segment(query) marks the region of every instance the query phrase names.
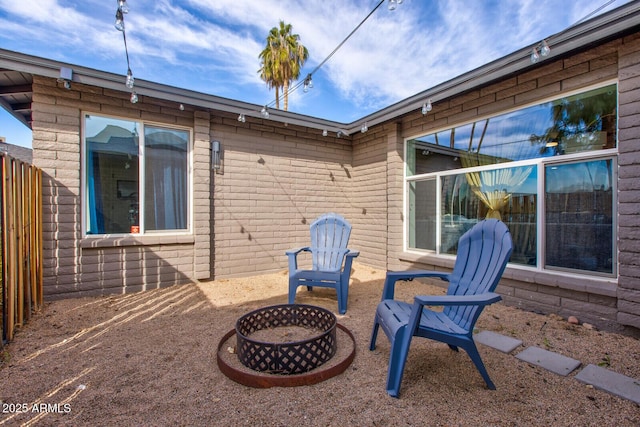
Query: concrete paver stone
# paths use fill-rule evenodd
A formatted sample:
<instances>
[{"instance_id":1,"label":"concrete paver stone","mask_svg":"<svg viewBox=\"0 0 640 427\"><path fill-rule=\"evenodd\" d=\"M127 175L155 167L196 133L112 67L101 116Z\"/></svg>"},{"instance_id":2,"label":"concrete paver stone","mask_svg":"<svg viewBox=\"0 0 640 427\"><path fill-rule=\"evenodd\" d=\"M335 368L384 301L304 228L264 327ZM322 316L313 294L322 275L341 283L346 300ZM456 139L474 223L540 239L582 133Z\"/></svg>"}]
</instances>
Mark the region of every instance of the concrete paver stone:
<instances>
[{"instance_id":1,"label":"concrete paver stone","mask_svg":"<svg viewBox=\"0 0 640 427\"><path fill-rule=\"evenodd\" d=\"M478 343L491 347L505 353L509 354L522 344L522 341L514 338L503 335L490 331L482 331L475 335L474 336L474 340Z\"/></svg>"},{"instance_id":2,"label":"concrete paver stone","mask_svg":"<svg viewBox=\"0 0 640 427\"><path fill-rule=\"evenodd\" d=\"M632 401L640 405L640 381L592 364L589 364L576 375L576 379L584 383L592 385L596 388L606 391L612 394Z\"/></svg>"},{"instance_id":3,"label":"concrete paver stone","mask_svg":"<svg viewBox=\"0 0 640 427\"><path fill-rule=\"evenodd\" d=\"M517 354L515 357L519 359L548 370L562 376L566 376L580 366L581 362L577 360L552 352L536 347L530 347Z\"/></svg>"}]
</instances>

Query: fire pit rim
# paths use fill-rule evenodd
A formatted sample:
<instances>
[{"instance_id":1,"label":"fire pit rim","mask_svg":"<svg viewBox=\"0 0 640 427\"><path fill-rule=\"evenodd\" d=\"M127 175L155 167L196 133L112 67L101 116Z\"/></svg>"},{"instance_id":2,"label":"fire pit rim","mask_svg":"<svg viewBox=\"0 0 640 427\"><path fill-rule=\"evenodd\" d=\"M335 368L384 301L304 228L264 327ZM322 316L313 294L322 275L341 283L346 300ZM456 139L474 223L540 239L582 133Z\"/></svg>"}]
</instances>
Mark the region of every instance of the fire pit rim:
<instances>
[{"instance_id":1,"label":"fire pit rim","mask_svg":"<svg viewBox=\"0 0 640 427\"><path fill-rule=\"evenodd\" d=\"M332 358L336 352L336 335L337 319L334 313L321 307L304 304L280 304L259 308L243 315L236 322L235 328L238 358L243 365L253 370L288 375L297 374L315 369ZM260 330L285 326L297 326L304 327L309 325L322 332L312 337L304 340L284 342L270 342L250 338L252 333Z\"/></svg>"},{"instance_id":2,"label":"fire pit rim","mask_svg":"<svg viewBox=\"0 0 640 427\"><path fill-rule=\"evenodd\" d=\"M351 364L355 358L356 352L356 345L355 338L351 332L344 326L338 323L336 327L346 334L351 343L351 352L342 360L338 364L327 369L320 368L316 370L301 374L291 375L266 375L258 373L251 373L249 369L244 370L236 368L231 364L226 362L220 352L226 351L222 346L235 335L235 329L229 330L218 343L216 360L218 367L223 374L235 382L242 385L255 388L288 387L292 387L313 385L334 377L344 372Z\"/></svg>"}]
</instances>

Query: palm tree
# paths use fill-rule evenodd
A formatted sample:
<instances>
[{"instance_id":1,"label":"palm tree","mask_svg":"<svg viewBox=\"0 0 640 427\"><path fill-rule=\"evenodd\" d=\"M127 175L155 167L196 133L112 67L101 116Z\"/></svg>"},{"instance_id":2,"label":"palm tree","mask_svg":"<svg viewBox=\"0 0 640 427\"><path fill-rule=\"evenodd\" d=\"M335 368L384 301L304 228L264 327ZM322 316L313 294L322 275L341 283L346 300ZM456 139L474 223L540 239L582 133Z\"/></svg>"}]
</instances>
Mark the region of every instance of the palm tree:
<instances>
[{"instance_id":1,"label":"palm tree","mask_svg":"<svg viewBox=\"0 0 640 427\"><path fill-rule=\"evenodd\" d=\"M275 88L276 100L276 108L279 109L279 88L283 86L281 77L279 73L280 68L278 59L279 59L278 51L279 39L277 28L274 26L267 37L267 44L259 56L261 60L261 67L259 71L261 79L266 82L269 89Z\"/></svg>"},{"instance_id":2,"label":"palm tree","mask_svg":"<svg viewBox=\"0 0 640 427\"><path fill-rule=\"evenodd\" d=\"M281 88L284 95L284 111L288 110L288 92L290 83L299 77L303 65L308 58L308 51L306 47L299 43L300 37L298 34L292 34L292 25L280 21L279 26L271 29L266 40L266 46L259 55L261 62L261 67L259 71L261 79L265 81L270 89L275 87L276 93L276 108L279 108L279 89Z\"/></svg>"}]
</instances>

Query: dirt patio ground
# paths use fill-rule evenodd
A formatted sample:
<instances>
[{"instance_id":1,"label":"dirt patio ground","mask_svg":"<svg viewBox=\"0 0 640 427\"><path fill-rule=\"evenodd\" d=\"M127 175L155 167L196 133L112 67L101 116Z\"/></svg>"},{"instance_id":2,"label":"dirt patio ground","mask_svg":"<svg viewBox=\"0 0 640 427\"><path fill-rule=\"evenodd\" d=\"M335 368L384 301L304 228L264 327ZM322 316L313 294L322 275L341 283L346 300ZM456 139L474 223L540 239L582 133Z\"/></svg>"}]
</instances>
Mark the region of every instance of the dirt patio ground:
<instances>
[{"instance_id":1,"label":"dirt patio ground","mask_svg":"<svg viewBox=\"0 0 640 427\"><path fill-rule=\"evenodd\" d=\"M596 364L640 380L640 342L634 337L572 325L557 316L544 316L496 304L484 311L476 327L521 339L524 345L509 355L479 344L480 353L498 390L489 391L465 352L455 353L443 344L416 338L411 347L399 400L388 396L385 391L389 344L381 332L376 351L367 350L373 317L382 289L384 273L356 263L354 270L347 314L337 320L355 335L356 357L344 373L315 385L298 387L250 388L232 381L220 372L216 362L218 343L241 315L258 308L287 302L287 271L267 275L178 286L126 295L53 301L18 332L14 341L0 350L0 426L28 425L47 426L168 426L292 426L296 425L331 426L640 426L640 407L634 403L582 384L574 378L576 371L565 378L517 359L512 355L530 346L541 347L581 361L583 365ZM320 306L338 312L335 292L329 289L299 290L297 302ZM407 299L416 294L443 294L442 288L416 281L398 284L399 295Z\"/></svg>"}]
</instances>

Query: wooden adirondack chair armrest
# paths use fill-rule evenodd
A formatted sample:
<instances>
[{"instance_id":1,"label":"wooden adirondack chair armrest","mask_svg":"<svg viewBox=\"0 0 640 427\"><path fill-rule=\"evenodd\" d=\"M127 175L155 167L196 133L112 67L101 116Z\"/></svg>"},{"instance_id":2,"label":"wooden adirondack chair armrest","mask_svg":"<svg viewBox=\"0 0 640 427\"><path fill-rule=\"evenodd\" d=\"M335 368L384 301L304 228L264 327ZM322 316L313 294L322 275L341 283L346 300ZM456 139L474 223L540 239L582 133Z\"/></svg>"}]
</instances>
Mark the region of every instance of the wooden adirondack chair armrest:
<instances>
[{"instance_id":1,"label":"wooden adirondack chair armrest","mask_svg":"<svg viewBox=\"0 0 640 427\"><path fill-rule=\"evenodd\" d=\"M390 299L394 299L395 287L395 283L398 281L411 281L415 278L425 278L430 277L439 278L445 281L449 282L450 273L424 270L410 270L408 271L387 272L384 285L382 299L380 300Z\"/></svg>"},{"instance_id":2,"label":"wooden adirondack chair armrest","mask_svg":"<svg viewBox=\"0 0 640 427\"><path fill-rule=\"evenodd\" d=\"M492 304L502 299L500 295L496 293L490 292L486 293L473 295L443 295L439 296L421 295L415 297L414 302L421 305L434 306L445 306L468 305L473 305L482 306Z\"/></svg>"}]
</instances>

